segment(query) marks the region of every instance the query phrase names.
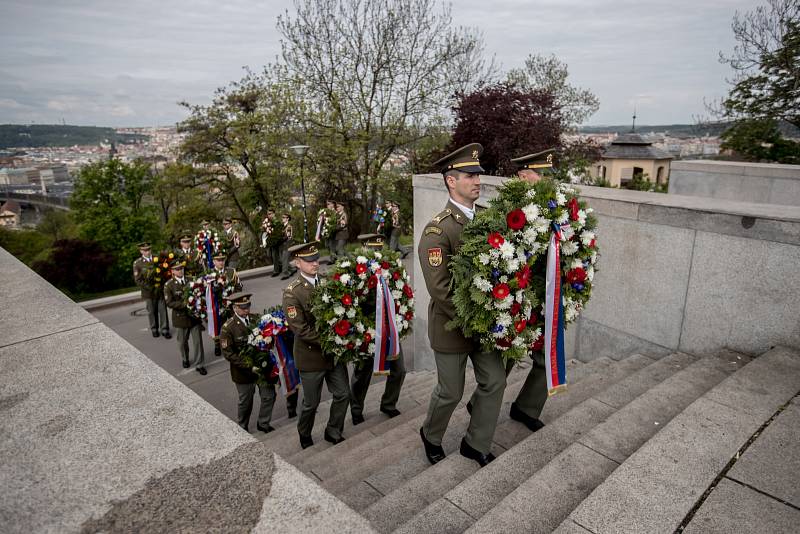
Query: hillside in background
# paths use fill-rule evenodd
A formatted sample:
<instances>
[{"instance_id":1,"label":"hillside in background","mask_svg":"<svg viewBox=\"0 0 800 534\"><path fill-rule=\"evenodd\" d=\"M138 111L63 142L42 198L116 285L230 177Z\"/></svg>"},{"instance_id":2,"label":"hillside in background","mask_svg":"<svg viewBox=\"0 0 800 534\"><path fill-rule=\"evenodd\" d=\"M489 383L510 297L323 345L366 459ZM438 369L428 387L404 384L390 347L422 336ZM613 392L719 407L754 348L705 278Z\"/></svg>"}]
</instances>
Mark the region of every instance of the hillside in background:
<instances>
[{"instance_id":1,"label":"hillside in background","mask_svg":"<svg viewBox=\"0 0 800 534\"><path fill-rule=\"evenodd\" d=\"M5 124L0 126L0 149L15 147L51 147L81 145L96 145L103 142L128 143L148 140L149 136L138 134L118 134L113 128L105 127L60 125L25 125Z\"/></svg>"},{"instance_id":2,"label":"hillside in background","mask_svg":"<svg viewBox=\"0 0 800 534\"><path fill-rule=\"evenodd\" d=\"M707 135L714 136L719 136L729 125L725 123L707 124L681 124L659 125L636 125L636 131L643 134L650 133L657 133L668 134L675 137L695 137ZM615 133L622 134L631 132L631 125L614 125L612 126L584 126L579 129L580 133L586 134L609 133Z\"/></svg>"}]
</instances>

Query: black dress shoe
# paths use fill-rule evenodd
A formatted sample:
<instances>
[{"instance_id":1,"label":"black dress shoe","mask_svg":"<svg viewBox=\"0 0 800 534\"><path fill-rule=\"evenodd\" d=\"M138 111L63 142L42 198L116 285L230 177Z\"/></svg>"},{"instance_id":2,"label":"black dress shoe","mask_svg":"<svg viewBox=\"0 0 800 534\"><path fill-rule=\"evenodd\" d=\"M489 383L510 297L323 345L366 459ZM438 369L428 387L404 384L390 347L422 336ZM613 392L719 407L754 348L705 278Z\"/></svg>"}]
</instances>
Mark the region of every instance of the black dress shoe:
<instances>
[{"instance_id":1,"label":"black dress shoe","mask_svg":"<svg viewBox=\"0 0 800 534\"><path fill-rule=\"evenodd\" d=\"M466 407L467 412L471 415L473 407L471 401L471 400L467 402Z\"/></svg>"},{"instance_id":2,"label":"black dress shoe","mask_svg":"<svg viewBox=\"0 0 800 534\"><path fill-rule=\"evenodd\" d=\"M196 370L199 374L204 376L207 375L207 369L206 371L205 367L197 367Z\"/></svg>"},{"instance_id":3,"label":"black dress shoe","mask_svg":"<svg viewBox=\"0 0 800 534\"><path fill-rule=\"evenodd\" d=\"M183 362L182 360L182 367L185 368L189 368L190 366L190 362L188 360L184 360Z\"/></svg>"},{"instance_id":4,"label":"black dress shoe","mask_svg":"<svg viewBox=\"0 0 800 534\"><path fill-rule=\"evenodd\" d=\"M281 276L281 280L286 280L290 278L291 278L292 275L291 274L287 274L289 275Z\"/></svg>"},{"instance_id":5,"label":"black dress shoe","mask_svg":"<svg viewBox=\"0 0 800 534\"><path fill-rule=\"evenodd\" d=\"M153 331L152 334L153 337L155 338L160 337L160 333L157 331Z\"/></svg>"},{"instance_id":6,"label":"black dress shoe","mask_svg":"<svg viewBox=\"0 0 800 534\"><path fill-rule=\"evenodd\" d=\"M352 421L354 426L363 423L365 420L364 416L361 414L352 414Z\"/></svg>"},{"instance_id":7,"label":"black dress shoe","mask_svg":"<svg viewBox=\"0 0 800 534\"><path fill-rule=\"evenodd\" d=\"M278 277L280 275L280 271L276 271L278 272L273 272L271 275L271 277Z\"/></svg>"},{"instance_id":8,"label":"black dress shoe","mask_svg":"<svg viewBox=\"0 0 800 534\"><path fill-rule=\"evenodd\" d=\"M221 354L221 349L219 345L215 345L214 352L215 356L219 357L222 353Z\"/></svg>"},{"instance_id":9,"label":"black dress shoe","mask_svg":"<svg viewBox=\"0 0 800 534\"><path fill-rule=\"evenodd\" d=\"M299 435L300 443L302 449L305 449L314 445L314 444L313 440L311 436L307 436Z\"/></svg>"},{"instance_id":10,"label":"black dress shoe","mask_svg":"<svg viewBox=\"0 0 800 534\"><path fill-rule=\"evenodd\" d=\"M463 437L462 439L460 449L460 454L465 457L476 461L482 468L494 460L495 456L491 453L485 454L481 453L469 445Z\"/></svg>"},{"instance_id":11,"label":"black dress shoe","mask_svg":"<svg viewBox=\"0 0 800 534\"><path fill-rule=\"evenodd\" d=\"M536 432L545 426L543 422L537 418L529 416L517 407L516 403L512 403L510 410L510 418L526 425L532 432Z\"/></svg>"},{"instance_id":12,"label":"black dress shoe","mask_svg":"<svg viewBox=\"0 0 800 534\"><path fill-rule=\"evenodd\" d=\"M288 418L293 418L297 416L297 414L296 410L288 410Z\"/></svg>"},{"instance_id":13,"label":"black dress shoe","mask_svg":"<svg viewBox=\"0 0 800 534\"><path fill-rule=\"evenodd\" d=\"M164 332L166 333L162 333L162 336L166 339L171 339L172 336L171 335L169 332Z\"/></svg>"},{"instance_id":14,"label":"black dress shoe","mask_svg":"<svg viewBox=\"0 0 800 534\"><path fill-rule=\"evenodd\" d=\"M344 437L335 438L330 435L326 430L324 434L324 439L329 442L335 445L344 441L346 441Z\"/></svg>"},{"instance_id":15,"label":"black dress shoe","mask_svg":"<svg viewBox=\"0 0 800 534\"><path fill-rule=\"evenodd\" d=\"M446 456L443 449L440 445L435 445L428 441L424 434L423 428L420 428L420 435L425 449L425 453L427 458L431 464L435 464L443 460Z\"/></svg>"},{"instance_id":16,"label":"black dress shoe","mask_svg":"<svg viewBox=\"0 0 800 534\"><path fill-rule=\"evenodd\" d=\"M261 426L257 424L257 430L258 430L265 433L269 433L275 430L272 426L268 424L266 428Z\"/></svg>"},{"instance_id":17,"label":"black dress shoe","mask_svg":"<svg viewBox=\"0 0 800 534\"><path fill-rule=\"evenodd\" d=\"M388 409L380 408L380 411L385 414L392 418L399 416L401 413L399 410L395 409Z\"/></svg>"}]
</instances>

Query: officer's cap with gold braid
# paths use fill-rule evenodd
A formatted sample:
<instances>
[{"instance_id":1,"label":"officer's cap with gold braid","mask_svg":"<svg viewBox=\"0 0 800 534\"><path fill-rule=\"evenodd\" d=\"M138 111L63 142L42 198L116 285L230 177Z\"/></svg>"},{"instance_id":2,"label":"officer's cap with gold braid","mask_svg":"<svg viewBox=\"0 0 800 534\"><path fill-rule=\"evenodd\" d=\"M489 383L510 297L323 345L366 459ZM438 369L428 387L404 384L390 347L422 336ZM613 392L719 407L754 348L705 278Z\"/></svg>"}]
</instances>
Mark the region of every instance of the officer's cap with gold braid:
<instances>
[{"instance_id":1,"label":"officer's cap with gold braid","mask_svg":"<svg viewBox=\"0 0 800 534\"><path fill-rule=\"evenodd\" d=\"M249 306L251 303L250 297L253 295L250 293L239 292L229 295L228 299L233 305L244 306L244 307Z\"/></svg>"},{"instance_id":2,"label":"officer's cap with gold braid","mask_svg":"<svg viewBox=\"0 0 800 534\"><path fill-rule=\"evenodd\" d=\"M148 242L142 242L137 245L139 249L150 249L151 247L150 243Z\"/></svg>"},{"instance_id":3,"label":"officer's cap with gold braid","mask_svg":"<svg viewBox=\"0 0 800 534\"><path fill-rule=\"evenodd\" d=\"M374 233L359 234L357 238L363 245L367 247L379 249L383 247L385 238L382 234Z\"/></svg>"},{"instance_id":4,"label":"officer's cap with gold braid","mask_svg":"<svg viewBox=\"0 0 800 534\"><path fill-rule=\"evenodd\" d=\"M179 235L179 239L182 241L187 240L192 240L192 233L187 230L183 230Z\"/></svg>"},{"instance_id":5,"label":"officer's cap with gold braid","mask_svg":"<svg viewBox=\"0 0 800 534\"><path fill-rule=\"evenodd\" d=\"M173 270L179 269L183 269L185 266L185 262L179 259L174 259L170 264L170 268Z\"/></svg>"},{"instance_id":6,"label":"officer's cap with gold braid","mask_svg":"<svg viewBox=\"0 0 800 534\"><path fill-rule=\"evenodd\" d=\"M319 252L317 248L318 241L311 241L311 242L295 245L289 248L288 250L292 257L301 259L305 261L313 262L319 259Z\"/></svg>"},{"instance_id":7,"label":"officer's cap with gold braid","mask_svg":"<svg viewBox=\"0 0 800 534\"><path fill-rule=\"evenodd\" d=\"M481 167L479 159L483 151L482 145L478 143L470 143L435 162L434 166L440 169L443 174L449 170L457 170L466 173L482 173L486 171Z\"/></svg>"},{"instance_id":8,"label":"officer's cap with gold braid","mask_svg":"<svg viewBox=\"0 0 800 534\"><path fill-rule=\"evenodd\" d=\"M223 260L223 261L227 259L227 255L224 253L220 252L218 253L213 255L213 259L216 260Z\"/></svg>"},{"instance_id":9,"label":"officer's cap with gold braid","mask_svg":"<svg viewBox=\"0 0 800 534\"><path fill-rule=\"evenodd\" d=\"M551 168L553 167L553 154L556 149L550 148L537 153L527 155L511 159L511 162L516 164L519 170L526 169L537 170Z\"/></svg>"}]
</instances>

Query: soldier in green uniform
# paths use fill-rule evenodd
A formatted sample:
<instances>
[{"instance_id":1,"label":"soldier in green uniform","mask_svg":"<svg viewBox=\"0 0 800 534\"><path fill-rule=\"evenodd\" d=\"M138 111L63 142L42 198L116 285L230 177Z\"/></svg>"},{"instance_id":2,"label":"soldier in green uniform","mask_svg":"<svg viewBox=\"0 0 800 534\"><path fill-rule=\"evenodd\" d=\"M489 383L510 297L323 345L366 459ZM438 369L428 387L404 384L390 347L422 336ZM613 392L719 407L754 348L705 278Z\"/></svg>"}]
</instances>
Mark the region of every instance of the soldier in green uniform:
<instances>
[{"instance_id":1,"label":"soldier in green uniform","mask_svg":"<svg viewBox=\"0 0 800 534\"><path fill-rule=\"evenodd\" d=\"M336 260L335 245L336 247L335 236L335 232L333 232L329 235L328 235L325 241L325 245L329 251L329 255L328 264L334 264ZM336 211L336 205L334 201L330 199L326 201L326 209ZM327 224L327 219L324 223Z\"/></svg>"},{"instance_id":2,"label":"soldier in green uniform","mask_svg":"<svg viewBox=\"0 0 800 534\"><path fill-rule=\"evenodd\" d=\"M283 234L284 239L281 245L281 262L282 264L281 279L285 280L291 277L293 273L290 263L290 247L294 245L293 232L293 227L291 223L291 217L289 213L282 214Z\"/></svg>"},{"instance_id":3,"label":"soldier in green uniform","mask_svg":"<svg viewBox=\"0 0 800 534\"><path fill-rule=\"evenodd\" d=\"M141 293L141 297L145 302L148 313L149 325L153 337L158 337L162 335L167 339L171 339L166 307L163 294L160 290L156 291L150 286L146 278L149 270L154 268L150 242L143 242L138 245L141 256L133 264L133 277L136 285L140 287Z\"/></svg>"},{"instance_id":4,"label":"soldier in green uniform","mask_svg":"<svg viewBox=\"0 0 800 534\"><path fill-rule=\"evenodd\" d=\"M175 251L175 257L183 263L184 267L184 275L188 278L192 278L198 275L202 270L198 257L198 251L192 247L192 243L193 237L190 231L184 230L179 234L179 246Z\"/></svg>"},{"instance_id":5,"label":"soldier in green uniform","mask_svg":"<svg viewBox=\"0 0 800 534\"><path fill-rule=\"evenodd\" d=\"M237 229L233 225L233 220L227 216L222 222L224 231L222 236L225 241L225 247L227 251L226 266L237 270L240 257L240 237Z\"/></svg>"},{"instance_id":6,"label":"soldier in green uniform","mask_svg":"<svg viewBox=\"0 0 800 534\"><path fill-rule=\"evenodd\" d=\"M332 259L332 263L335 263L337 257L341 257L345 255L345 246L349 238L348 221L348 217L346 213L344 204L337 202L336 204L337 224L334 236L335 250L334 258Z\"/></svg>"},{"instance_id":7,"label":"soldier in green uniform","mask_svg":"<svg viewBox=\"0 0 800 534\"><path fill-rule=\"evenodd\" d=\"M545 174L553 167L553 154L555 149L550 148L540 152L511 159L511 161L517 165L517 176L521 179L533 183L540 181Z\"/></svg>"},{"instance_id":8,"label":"soldier in green uniform","mask_svg":"<svg viewBox=\"0 0 800 534\"><path fill-rule=\"evenodd\" d=\"M473 143L457 150L435 163L441 170L450 197L444 209L429 222L423 230L418 249L419 259L425 282L431 298L428 313L428 332L437 367L438 383L432 394L427 417L420 431L426 454L431 463L436 463L445 457L441 442L451 416L461 399L463 392L467 358L471 360L474 368L477 386L473 399L474 405L469 426L460 446L460 453L484 466L494 459L490 448L500 409L506 382L505 370L500 355L493 352L482 352L475 340L465 338L460 330L447 330L445 324L456 316L452 298L448 262L460 247L463 227L480 208L474 204L480 194L480 164L481 144Z\"/></svg>"},{"instance_id":9,"label":"soldier in green uniform","mask_svg":"<svg viewBox=\"0 0 800 534\"><path fill-rule=\"evenodd\" d=\"M250 313L251 301L251 294L245 293L235 293L229 297L233 310L233 316L226 321L220 332L220 342L225 359L230 362L230 372L232 380L236 386L238 397L237 424L249 433L248 427L253 405L253 397L259 376L244 363L241 352L246 345L251 331L258 323L258 315ZM270 424L274 402L276 396L274 384L257 384L260 397L260 404L257 422L257 429L265 433L275 430Z\"/></svg>"},{"instance_id":10,"label":"soldier in green uniform","mask_svg":"<svg viewBox=\"0 0 800 534\"><path fill-rule=\"evenodd\" d=\"M183 367L188 369L191 364L195 364L195 370L202 375L207 374L204 364L204 351L202 339L200 320L188 314L187 301L185 294L186 282L184 278L184 268L183 260L175 259L171 267L172 277L165 285L164 289L166 304L172 311L172 321L176 331L176 336ZM190 335L192 340L192 350L193 360L190 365L189 352L189 339Z\"/></svg>"},{"instance_id":11,"label":"soldier in green uniform","mask_svg":"<svg viewBox=\"0 0 800 534\"><path fill-rule=\"evenodd\" d=\"M406 372L402 350L399 357L388 362L390 371L386 381L384 393L381 399L380 410L391 418L398 416L401 412L396 407ZM364 402L373 374L373 357L362 362L361 368L355 368L351 383L351 413L353 424L357 425L364 421L363 412ZM384 235L375 233L358 235L358 239L366 247L378 250L384 248ZM375 302L373 300L364 304L373 314L375 309Z\"/></svg>"},{"instance_id":12,"label":"soldier in green uniform","mask_svg":"<svg viewBox=\"0 0 800 534\"><path fill-rule=\"evenodd\" d=\"M292 246L290 250L300 274L283 292L283 306L289 326L294 334L293 354L300 374L303 391L303 399L298 421L298 430L301 447L304 449L314 444L311 434L324 380L332 396L329 419L324 434L324 440L336 444L344 440L342 432L350 396L347 367L342 363L335 363L332 355L323 353L311 308L311 300L312 292L319 282L319 254L316 241Z\"/></svg>"},{"instance_id":13,"label":"soldier in green uniform","mask_svg":"<svg viewBox=\"0 0 800 534\"><path fill-rule=\"evenodd\" d=\"M233 287L233 291L238 292L242 290L243 286L235 269L225 266L227 255L221 251L212 257L214 268L212 273L220 274L224 275L226 279L232 283ZM214 340L215 351L215 356L219 356L222 355L222 350L220 344L220 337L215 337ZM227 310L220 309L220 313L223 317Z\"/></svg>"}]
</instances>

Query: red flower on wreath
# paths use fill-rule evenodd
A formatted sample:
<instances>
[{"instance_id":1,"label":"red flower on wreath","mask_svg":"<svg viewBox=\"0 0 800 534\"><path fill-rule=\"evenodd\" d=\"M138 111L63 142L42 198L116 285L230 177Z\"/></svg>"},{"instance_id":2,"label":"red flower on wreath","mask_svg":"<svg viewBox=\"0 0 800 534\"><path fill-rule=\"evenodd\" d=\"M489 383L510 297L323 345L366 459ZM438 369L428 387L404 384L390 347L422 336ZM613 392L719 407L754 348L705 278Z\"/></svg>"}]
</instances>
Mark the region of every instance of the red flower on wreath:
<instances>
[{"instance_id":1,"label":"red flower on wreath","mask_svg":"<svg viewBox=\"0 0 800 534\"><path fill-rule=\"evenodd\" d=\"M507 338L498 339L495 343L498 347L506 348L510 348L512 346L512 342L511 339Z\"/></svg>"},{"instance_id":2,"label":"red flower on wreath","mask_svg":"<svg viewBox=\"0 0 800 534\"><path fill-rule=\"evenodd\" d=\"M540 335L533 343L530 348L534 351L539 351L543 349L544 345L544 336Z\"/></svg>"},{"instance_id":3,"label":"red flower on wreath","mask_svg":"<svg viewBox=\"0 0 800 534\"><path fill-rule=\"evenodd\" d=\"M566 277L569 284L579 283L582 284L586 279L586 274L585 270L581 267L576 267L568 272Z\"/></svg>"},{"instance_id":4,"label":"red flower on wreath","mask_svg":"<svg viewBox=\"0 0 800 534\"><path fill-rule=\"evenodd\" d=\"M488 237L487 241L492 247L496 249L500 247L505 241L502 235L498 232L492 232Z\"/></svg>"},{"instance_id":5,"label":"red flower on wreath","mask_svg":"<svg viewBox=\"0 0 800 534\"><path fill-rule=\"evenodd\" d=\"M589 248L595 248L596 246L596 239L593 238L590 242L589 244Z\"/></svg>"},{"instance_id":6,"label":"red flower on wreath","mask_svg":"<svg viewBox=\"0 0 800 534\"><path fill-rule=\"evenodd\" d=\"M522 269L518 270L515 274L519 289L525 289L529 285L530 281L530 268L526 263Z\"/></svg>"},{"instance_id":7,"label":"red flower on wreath","mask_svg":"<svg viewBox=\"0 0 800 534\"><path fill-rule=\"evenodd\" d=\"M346 319L342 319L335 323L334 328L335 332L340 336L346 336L349 331L351 325Z\"/></svg>"},{"instance_id":8,"label":"red flower on wreath","mask_svg":"<svg viewBox=\"0 0 800 534\"><path fill-rule=\"evenodd\" d=\"M348 349L352 350L355 346L353 342L348 342L346 346L347 348Z\"/></svg>"},{"instance_id":9,"label":"red flower on wreath","mask_svg":"<svg viewBox=\"0 0 800 534\"><path fill-rule=\"evenodd\" d=\"M578 202L576 198L572 198L567 202L567 206L570 212L570 216L571 220L576 221L578 220L578 216L579 206Z\"/></svg>"},{"instance_id":10,"label":"red flower on wreath","mask_svg":"<svg viewBox=\"0 0 800 534\"><path fill-rule=\"evenodd\" d=\"M336 281L339 281L340 279L340 275L339 273L335 273L332 278Z\"/></svg>"},{"instance_id":11,"label":"red flower on wreath","mask_svg":"<svg viewBox=\"0 0 800 534\"><path fill-rule=\"evenodd\" d=\"M400 274L398 271L394 271L392 274L392 279L396 281L400 279Z\"/></svg>"},{"instance_id":12,"label":"red flower on wreath","mask_svg":"<svg viewBox=\"0 0 800 534\"><path fill-rule=\"evenodd\" d=\"M357 274L363 274L367 272L367 266L364 264L359 263L358 265L357 263L355 270Z\"/></svg>"},{"instance_id":13,"label":"red flower on wreath","mask_svg":"<svg viewBox=\"0 0 800 534\"><path fill-rule=\"evenodd\" d=\"M411 298L413 298L413 290L409 284L405 284L403 288L403 291L406 297Z\"/></svg>"},{"instance_id":14,"label":"red flower on wreath","mask_svg":"<svg viewBox=\"0 0 800 534\"><path fill-rule=\"evenodd\" d=\"M353 301L352 297L348 294L346 294L341 297L341 301L343 305L347 306L351 306L353 302Z\"/></svg>"},{"instance_id":15,"label":"red flower on wreath","mask_svg":"<svg viewBox=\"0 0 800 534\"><path fill-rule=\"evenodd\" d=\"M405 318L407 321L411 321L413 318L413 312L409 310L405 314Z\"/></svg>"},{"instance_id":16,"label":"red flower on wreath","mask_svg":"<svg viewBox=\"0 0 800 534\"><path fill-rule=\"evenodd\" d=\"M495 286L492 290L493 296L497 299L503 299L507 297L510 293L510 287L505 283L500 283Z\"/></svg>"},{"instance_id":17,"label":"red flower on wreath","mask_svg":"<svg viewBox=\"0 0 800 534\"><path fill-rule=\"evenodd\" d=\"M377 285L377 277L374 275L368 279L367 284L368 288L370 289L374 289Z\"/></svg>"},{"instance_id":18,"label":"red flower on wreath","mask_svg":"<svg viewBox=\"0 0 800 534\"><path fill-rule=\"evenodd\" d=\"M514 322L514 326L517 333L522 333L524 329L525 329L527 325L527 321L525 319L521 319Z\"/></svg>"},{"instance_id":19,"label":"red flower on wreath","mask_svg":"<svg viewBox=\"0 0 800 534\"><path fill-rule=\"evenodd\" d=\"M510 315L515 316L519 314L521 310L521 306L519 302L514 302L511 307L510 310Z\"/></svg>"},{"instance_id":20,"label":"red flower on wreath","mask_svg":"<svg viewBox=\"0 0 800 534\"><path fill-rule=\"evenodd\" d=\"M513 230L518 230L522 229L527 222L526 217L524 213L521 209L515 209L508 213L506 219L508 227Z\"/></svg>"},{"instance_id":21,"label":"red flower on wreath","mask_svg":"<svg viewBox=\"0 0 800 534\"><path fill-rule=\"evenodd\" d=\"M364 335L364 341L365 343L369 343L372 339L371 333L367 332Z\"/></svg>"},{"instance_id":22,"label":"red flower on wreath","mask_svg":"<svg viewBox=\"0 0 800 534\"><path fill-rule=\"evenodd\" d=\"M383 261L381 264L381 268L384 269L388 269L390 268L390 264L386 261Z\"/></svg>"},{"instance_id":23,"label":"red flower on wreath","mask_svg":"<svg viewBox=\"0 0 800 534\"><path fill-rule=\"evenodd\" d=\"M532 311L530 316L528 320L528 323L532 326L533 326L539 321L539 317L537 313L534 311Z\"/></svg>"}]
</instances>

